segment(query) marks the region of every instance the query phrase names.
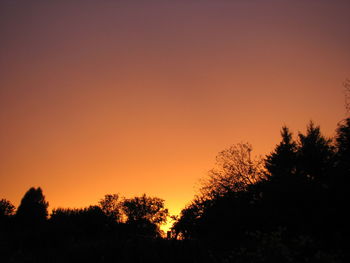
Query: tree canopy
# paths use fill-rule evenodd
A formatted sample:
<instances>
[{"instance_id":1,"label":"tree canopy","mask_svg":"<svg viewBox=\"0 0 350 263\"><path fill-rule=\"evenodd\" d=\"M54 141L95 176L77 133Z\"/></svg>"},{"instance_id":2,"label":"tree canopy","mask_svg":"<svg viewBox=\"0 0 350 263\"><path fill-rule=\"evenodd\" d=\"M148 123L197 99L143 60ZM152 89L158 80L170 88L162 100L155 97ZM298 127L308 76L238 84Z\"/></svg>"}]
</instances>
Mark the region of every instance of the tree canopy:
<instances>
[{"instance_id":1,"label":"tree canopy","mask_svg":"<svg viewBox=\"0 0 350 263\"><path fill-rule=\"evenodd\" d=\"M277 145L272 153L266 156L265 163L266 170L269 177L277 178L290 175L295 172L296 164L297 143L293 140L292 135L288 127L283 126L281 132L282 141Z\"/></svg>"},{"instance_id":2,"label":"tree canopy","mask_svg":"<svg viewBox=\"0 0 350 263\"><path fill-rule=\"evenodd\" d=\"M16 217L24 224L35 224L44 222L47 218L48 214L48 207L49 203L46 201L41 188L39 187L37 188L31 187L25 194L21 201L16 213Z\"/></svg>"},{"instance_id":3,"label":"tree canopy","mask_svg":"<svg viewBox=\"0 0 350 263\"><path fill-rule=\"evenodd\" d=\"M122 207L122 203L121 199L118 194L106 194L103 199L102 198L99 202L99 206L105 214L106 215L113 221L119 222L122 221L123 214Z\"/></svg>"},{"instance_id":4,"label":"tree canopy","mask_svg":"<svg viewBox=\"0 0 350 263\"><path fill-rule=\"evenodd\" d=\"M224 195L230 192L236 192L245 190L250 185L262 180L264 177L263 159L260 157L252 157L253 147L248 143L239 143L229 147L218 154L216 158L216 165L209 173L208 177L202 181L202 186L200 190L201 197L205 199L209 197L209 199Z\"/></svg>"},{"instance_id":5,"label":"tree canopy","mask_svg":"<svg viewBox=\"0 0 350 263\"><path fill-rule=\"evenodd\" d=\"M13 215L15 210L15 206L9 201L5 199L1 199L0 202L0 218L5 217L7 217Z\"/></svg>"},{"instance_id":6,"label":"tree canopy","mask_svg":"<svg viewBox=\"0 0 350 263\"><path fill-rule=\"evenodd\" d=\"M159 225L166 222L168 215L168 210L164 206L164 200L157 197L150 197L143 194L142 196L125 199L123 203L123 209L127 218L127 222L133 222L141 220L146 220L154 224Z\"/></svg>"}]
</instances>

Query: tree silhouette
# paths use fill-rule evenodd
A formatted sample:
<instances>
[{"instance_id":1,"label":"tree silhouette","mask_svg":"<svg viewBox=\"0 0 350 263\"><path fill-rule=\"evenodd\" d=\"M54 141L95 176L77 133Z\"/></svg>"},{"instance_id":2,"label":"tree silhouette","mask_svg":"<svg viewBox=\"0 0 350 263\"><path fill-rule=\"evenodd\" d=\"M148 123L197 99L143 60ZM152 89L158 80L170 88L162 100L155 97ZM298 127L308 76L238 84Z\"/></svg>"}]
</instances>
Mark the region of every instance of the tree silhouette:
<instances>
[{"instance_id":1,"label":"tree silhouette","mask_svg":"<svg viewBox=\"0 0 350 263\"><path fill-rule=\"evenodd\" d=\"M14 213L15 209L11 202L5 199L1 199L0 202L0 230L6 229Z\"/></svg>"},{"instance_id":2,"label":"tree silhouette","mask_svg":"<svg viewBox=\"0 0 350 263\"><path fill-rule=\"evenodd\" d=\"M40 187L36 188L32 187L27 191L22 199L20 204L17 210L16 217L22 223L28 225L32 225L39 224L43 222L47 219L48 213L47 209L49 204L45 200L45 196L44 196Z\"/></svg>"},{"instance_id":3,"label":"tree silhouette","mask_svg":"<svg viewBox=\"0 0 350 263\"><path fill-rule=\"evenodd\" d=\"M122 203L118 194L108 194L104 196L104 198L99 201L99 206L105 214L107 216L113 221L116 222L120 222L122 219Z\"/></svg>"},{"instance_id":4,"label":"tree silhouette","mask_svg":"<svg viewBox=\"0 0 350 263\"><path fill-rule=\"evenodd\" d=\"M338 127L336 131L335 143L336 149L335 174L331 183L332 187L331 190L333 191L332 195L334 199L334 203L333 206L337 208L338 215L336 220L334 220L334 225L338 226L338 231L343 232L346 228L349 232L349 223L350 219L347 207L348 207L348 189L350 182L350 118L347 118L338 124Z\"/></svg>"},{"instance_id":5,"label":"tree silhouette","mask_svg":"<svg viewBox=\"0 0 350 263\"><path fill-rule=\"evenodd\" d=\"M286 226L295 225L298 219L300 202L302 202L302 194L301 194L303 187L301 187L300 177L296 175L296 166L298 150L297 143L292 139L292 134L286 126L282 126L281 133L282 140L275 148L273 152L266 157L265 164L268 176L268 181L262 183L257 185L254 190L259 196L258 201L259 207L264 212L260 213L265 216L262 220L266 229L268 225L273 226L280 224ZM295 193L299 190L299 194Z\"/></svg>"},{"instance_id":6,"label":"tree silhouette","mask_svg":"<svg viewBox=\"0 0 350 263\"><path fill-rule=\"evenodd\" d=\"M133 228L132 232L136 232L138 234L156 237L156 236L160 236L160 225L166 222L169 214L167 209L164 206L164 200L156 197L149 197L144 194L143 196L125 199L123 203L123 210L127 218L126 223Z\"/></svg>"},{"instance_id":7,"label":"tree silhouette","mask_svg":"<svg viewBox=\"0 0 350 263\"><path fill-rule=\"evenodd\" d=\"M199 233L199 225L201 224L200 220L204 213L206 208L209 204L210 200L202 200L197 196L192 202L183 209L181 211L180 215L174 223L172 229L175 233L176 239L179 235L180 238L186 239L198 237Z\"/></svg>"},{"instance_id":8,"label":"tree silhouette","mask_svg":"<svg viewBox=\"0 0 350 263\"><path fill-rule=\"evenodd\" d=\"M209 178L203 181L200 191L202 196L210 199L225 195L226 193L233 192L243 191L250 185L256 183L264 178L263 162L262 158L252 158L251 153L253 149L249 143L239 143L232 146L219 153L216 158L216 167L209 172Z\"/></svg>"},{"instance_id":9,"label":"tree silhouette","mask_svg":"<svg viewBox=\"0 0 350 263\"><path fill-rule=\"evenodd\" d=\"M281 226L285 227L288 233L314 235L320 238L316 233L321 233L330 236L334 228L328 225L332 221L331 216L335 206L332 202L329 182L334 170L334 149L331 139L327 139L322 135L319 127L310 122L305 135L300 133L298 144L293 140L292 134L287 127L282 127L281 133L282 139L273 152L266 157L263 168L260 159L252 160L251 155L252 147L248 144L241 144L235 145L219 153L217 160L217 167L210 171L209 178L204 183L199 195L195 197L190 205L183 209L179 218L174 225L173 230L185 238L197 238L214 241L215 244L227 239L239 242L239 239L244 237L246 232L262 231L266 232L275 231ZM338 133L339 156L350 147L347 143L349 138L349 125L339 126Z\"/></svg>"},{"instance_id":10,"label":"tree silhouette","mask_svg":"<svg viewBox=\"0 0 350 263\"><path fill-rule=\"evenodd\" d=\"M1 199L0 202L0 219L6 217L8 217L13 215L15 210L15 206L9 201L5 199Z\"/></svg>"},{"instance_id":11,"label":"tree silhouette","mask_svg":"<svg viewBox=\"0 0 350 263\"><path fill-rule=\"evenodd\" d=\"M350 118L347 118L342 122L338 125L337 132L335 140L336 140L336 158L337 156L336 166L341 169L342 173L346 174L350 177Z\"/></svg>"},{"instance_id":12,"label":"tree silhouette","mask_svg":"<svg viewBox=\"0 0 350 263\"><path fill-rule=\"evenodd\" d=\"M297 159L298 164L297 168L299 174L312 180L321 181L325 182L331 171L333 165L334 149L331 144L332 140L324 137L321 133L319 126L315 126L311 120L307 127L306 135L299 133L299 145Z\"/></svg>"},{"instance_id":13,"label":"tree silhouette","mask_svg":"<svg viewBox=\"0 0 350 263\"><path fill-rule=\"evenodd\" d=\"M141 220L146 220L150 222L158 225L166 222L168 215L168 210L164 206L164 200L157 197L149 197L144 194L139 197L134 197L129 199L125 199L123 203L123 209L127 217L127 222L131 222Z\"/></svg>"},{"instance_id":14,"label":"tree silhouette","mask_svg":"<svg viewBox=\"0 0 350 263\"><path fill-rule=\"evenodd\" d=\"M247 223L251 219L251 215L247 211L254 197L248 192L251 186L265 179L265 175L262 158L251 158L252 146L247 143L239 143L230 147L219 153L216 159L216 167L209 172L209 177L202 181L202 186L199 195L196 196L190 205L183 209L179 218L175 223L173 229L177 235L183 236L184 238L203 237L213 240L229 233L237 232L236 229L240 228Z\"/></svg>"},{"instance_id":15,"label":"tree silhouette","mask_svg":"<svg viewBox=\"0 0 350 263\"><path fill-rule=\"evenodd\" d=\"M266 169L270 178L278 178L284 176L292 175L295 171L296 165L297 147L296 143L292 138L292 134L286 126L283 126L281 132L282 141L277 145L275 149L271 154L266 157L265 164Z\"/></svg>"}]
</instances>

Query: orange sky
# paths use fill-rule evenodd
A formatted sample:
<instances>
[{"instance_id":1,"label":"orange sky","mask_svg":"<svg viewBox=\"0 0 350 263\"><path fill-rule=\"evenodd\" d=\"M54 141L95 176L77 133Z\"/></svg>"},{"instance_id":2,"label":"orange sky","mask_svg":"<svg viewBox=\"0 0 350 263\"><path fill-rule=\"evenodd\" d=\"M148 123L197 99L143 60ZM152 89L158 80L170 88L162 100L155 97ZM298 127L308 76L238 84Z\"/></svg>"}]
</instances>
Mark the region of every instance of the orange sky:
<instances>
[{"instance_id":1,"label":"orange sky","mask_svg":"<svg viewBox=\"0 0 350 263\"><path fill-rule=\"evenodd\" d=\"M320 125L326 135L333 135L337 122L345 117L344 99L342 82L350 76L350 2L341 0L297 1L189 0L165 1L91 1L19 1L1 0L0 6L0 198L7 198L16 205L30 186L41 186L51 207L79 207L95 204L107 193L117 193L129 197L145 193L163 198L172 213L177 213L192 199L198 182L214 164L216 154L231 144L248 140L259 154L269 153L279 140L279 130L285 123L295 132L304 130L310 118Z\"/></svg>"}]
</instances>

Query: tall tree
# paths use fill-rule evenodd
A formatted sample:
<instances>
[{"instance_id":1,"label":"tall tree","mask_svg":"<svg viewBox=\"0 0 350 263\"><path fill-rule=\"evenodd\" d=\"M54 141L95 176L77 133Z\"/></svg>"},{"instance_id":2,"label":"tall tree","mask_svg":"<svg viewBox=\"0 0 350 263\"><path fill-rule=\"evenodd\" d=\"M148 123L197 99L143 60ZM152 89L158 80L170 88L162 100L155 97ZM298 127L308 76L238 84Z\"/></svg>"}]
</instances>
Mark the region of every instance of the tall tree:
<instances>
[{"instance_id":1,"label":"tall tree","mask_svg":"<svg viewBox=\"0 0 350 263\"><path fill-rule=\"evenodd\" d=\"M350 219L347 207L348 207L348 189L350 182L350 117L341 122L338 126L336 133L335 143L336 147L335 176L333 177L332 184L333 195L335 198L334 206L337 207L337 214L336 218L338 218L336 224L341 231L344 231L346 228L349 232L349 223Z\"/></svg>"},{"instance_id":2,"label":"tall tree","mask_svg":"<svg viewBox=\"0 0 350 263\"><path fill-rule=\"evenodd\" d=\"M218 236L222 234L235 232L235 229L243 223L249 216L239 208L248 207L254 196L248 193L253 185L266 179L264 170L263 159L259 157L252 157L252 146L248 143L238 143L220 152L216 158L216 167L209 171L209 177L204 179L201 186L199 195L197 195L190 205L181 211L181 215L175 223L173 229L177 234L181 234L184 238L203 237L211 237Z\"/></svg>"},{"instance_id":3,"label":"tall tree","mask_svg":"<svg viewBox=\"0 0 350 263\"><path fill-rule=\"evenodd\" d=\"M315 125L311 120L309 124L308 123L306 134L299 133L299 143L297 160L298 164L298 173L312 180L321 181L326 182L330 173L333 165L334 157L334 148L331 143L333 141L330 139L325 137L321 134L320 127Z\"/></svg>"},{"instance_id":4,"label":"tall tree","mask_svg":"<svg viewBox=\"0 0 350 263\"><path fill-rule=\"evenodd\" d=\"M337 159L336 164L339 169L341 169L341 173L350 176L350 118L346 118L345 120L340 123L339 124L336 133L336 155Z\"/></svg>"},{"instance_id":5,"label":"tall tree","mask_svg":"<svg viewBox=\"0 0 350 263\"><path fill-rule=\"evenodd\" d=\"M46 201L41 188L40 187L36 188L32 187L27 191L22 199L20 204L17 210L16 216L22 223L27 224L38 224L43 222L47 219L48 213L48 202Z\"/></svg>"},{"instance_id":6,"label":"tall tree","mask_svg":"<svg viewBox=\"0 0 350 263\"><path fill-rule=\"evenodd\" d=\"M201 195L205 198L211 199L225 195L226 193L244 191L248 186L256 183L264 178L264 170L262 158L256 157L252 158L251 154L253 149L249 143L240 143L233 145L219 153L216 158L216 167L209 172L209 178L202 180Z\"/></svg>"},{"instance_id":7,"label":"tall tree","mask_svg":"<svg viewBox=\"0 0 350 263\"><path fill-rule=\"evenodd\" d=\"M296 142L292 139L292 134L286 126L283 126L281 132L282 141L277 145L275 149L271 154L266 157L265 164L268 174L269 178L278 178L282 176L286 176L290 175L295 172L296 164L296 149L297 151Z\"/></svg>"}]
</instances>

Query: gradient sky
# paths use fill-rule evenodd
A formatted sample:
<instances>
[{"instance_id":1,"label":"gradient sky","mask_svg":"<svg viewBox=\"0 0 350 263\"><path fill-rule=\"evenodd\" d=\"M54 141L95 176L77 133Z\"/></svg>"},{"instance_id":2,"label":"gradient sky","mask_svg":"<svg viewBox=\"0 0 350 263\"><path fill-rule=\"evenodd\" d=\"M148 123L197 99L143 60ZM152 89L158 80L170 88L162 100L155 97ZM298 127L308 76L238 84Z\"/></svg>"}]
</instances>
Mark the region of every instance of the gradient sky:
<instances>
[{"instance_id":1,"label":"gradient sky","mask_svg":"<svg viewBox=\"0 0 350 263\"><path fill-rule=\"evenodd\" d=\"M310 118L319 124L326 135L332 136L338 121L345 117L343 80L350 77L350 1L332 0L303 1L213 0L114 1L110 0L33 1L0 0L0 198L5 198L17 205L27 189L32 186L41 186L52 209L56 207L81 207L94 204L107 193L117 193L129 197L145 193L163 198L172 213L178 213L193 197L199 180L214 166L216 154L231 144L248 140L253 146L257 154L267 154L279 141L279 129L286 123L294 132L303 131Z\"/></svg>"}]
</instances>

